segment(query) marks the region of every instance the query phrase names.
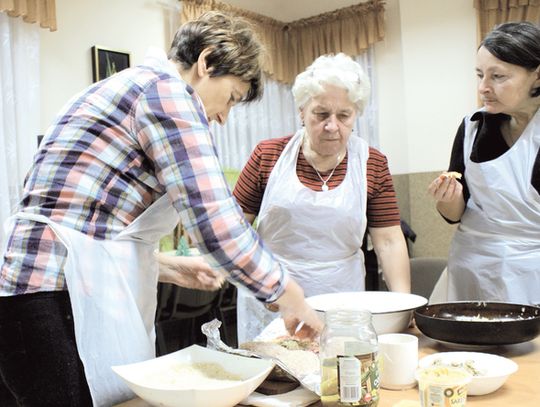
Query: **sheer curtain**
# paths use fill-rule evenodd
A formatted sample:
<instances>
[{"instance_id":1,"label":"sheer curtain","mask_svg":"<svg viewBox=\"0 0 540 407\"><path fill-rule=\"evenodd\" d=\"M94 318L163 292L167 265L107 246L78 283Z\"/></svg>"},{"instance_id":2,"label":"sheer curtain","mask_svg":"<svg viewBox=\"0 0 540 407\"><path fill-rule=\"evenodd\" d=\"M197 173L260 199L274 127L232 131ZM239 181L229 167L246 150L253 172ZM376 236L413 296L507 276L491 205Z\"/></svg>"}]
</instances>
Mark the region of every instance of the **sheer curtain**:
<instances>
[{"instance_id":1,"label":"sheer curtain","mask_svg":"<svg viewBox=\"0 0 540 407\"><path fill-rule=\"evenodd\" d=\"M222 166L226 169L241 170L247 161L253 149L259 141L270 138L280 137L292 134L301 126L298 111L295 105L290 86L267 78L265 82L265 91L262 99L256 102L234 106L225 125L221 126L215 122L211 124L211 130L213 134ZM364 69L370 79L372 88L370 100L362 115L358 117L354 126L353 135L363 137L371 146L378 147L377 104L374 73L373 49L369 47L369 50L361 55L354 58Z\"/></svg>"},{"instance_id":2,"label":"sheer curtain","mask_svg":"<svg viewBox=\"0 0 540 407\"><path fill-rule=\"evenodd\" d=\"M39 131L39 74L39 26L35 24L26 24L22 19L10 17L4 13L0 13L0 90L1 94L0 103L0 250L3 246L5 237L4 226L5 221L14 211L21 197L23 181L36 149L36 136Z\"/></svg>"}]
</instances>

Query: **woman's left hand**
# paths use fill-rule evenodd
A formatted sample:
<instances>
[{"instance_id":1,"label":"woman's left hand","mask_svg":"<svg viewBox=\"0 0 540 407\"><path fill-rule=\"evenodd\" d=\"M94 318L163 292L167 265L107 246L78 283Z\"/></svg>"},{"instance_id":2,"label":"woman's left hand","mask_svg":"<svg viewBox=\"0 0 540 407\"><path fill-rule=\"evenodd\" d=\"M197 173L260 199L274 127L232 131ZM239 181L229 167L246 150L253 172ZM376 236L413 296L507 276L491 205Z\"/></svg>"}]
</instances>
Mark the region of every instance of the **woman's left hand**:
<instances>
[{"instance_id":1,"label":"woman's left hand","mask_svg":"<svg viewBox=\"0 0 540 407\"><path fill-rule=\"evenodd\" d=\"M219 289L222 285L225 279L222 275L211 268L202 256L173 256L162 253L154 253L159 263L159 281L162 282L175 284L186 288L213 291Z\"/></svg>"}]
</instances>

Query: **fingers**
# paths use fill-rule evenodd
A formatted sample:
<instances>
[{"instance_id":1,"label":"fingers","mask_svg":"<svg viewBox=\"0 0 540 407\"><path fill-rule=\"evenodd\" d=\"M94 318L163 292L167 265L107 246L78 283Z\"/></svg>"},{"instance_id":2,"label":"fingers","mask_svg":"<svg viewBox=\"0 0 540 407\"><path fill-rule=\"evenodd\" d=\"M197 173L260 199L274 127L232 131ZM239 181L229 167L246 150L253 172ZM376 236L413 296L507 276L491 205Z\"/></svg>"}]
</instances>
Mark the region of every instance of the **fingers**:
<instances>
[{"instance_id":1,"label":"fingers","mask_svg":"<svg viewBox=\"0 0 540 407\"><path fill-rule=\"evenodd\" d=\"M459 184L455 179L451 178L449 182L448 186L444 192L442 194L440 199L439 200L446 202L452 201L454 198L456 194L457 186Z\"/></svg>"},{"instance_id":2,"label":"fingers","mask_svg":"<svg viewBox=\"0 0 540 407\"><path fill-rule=\"evenodd\" d=\"M220 288L224 280L221 276L212 277L199 273L176 273L176 278L174 283L183 287L188 288L210 291L214 291Z\"/></svg>"},{"instance_id":3,"label":"fingers","mask_svg":"<svg viewBox=\"0 0 540 407\"><path fill-rule=\"evenodd\" d=\"M301 321L313 330L314 336L321 331L323 326L321 319L317 315L315 311L306 303L302 289L293 279L289 280L285 290L282 295L276 302L278 306L285 324L285 326L290 335L294 335Z\"/></svg>"},{"instance_id":4,"label":"fingers","mask_svg":"<svg viewBox=\"0 0 540 407\"><path fill-rule=\"evenodd\" d=\"M202 256L195 256L191 257L185 256L173 256L157 253L156 256L160 265L160 281L165 282L169 282L187 288L213 291L219 289L222 285L225 279L221 274L211 268Z\"/></svg>"},{"instance_id":5,"label":"fingers","mask_svg":"<svg viewBox=\"0 0 540 407\"><path fill-rule=\"evenodd\" d=\"M285 327L289 335L294 335L300 322L297 318L288 318L284 316L283 317Z\"/></svg>"},{"instance_id":6,"label":"fingers","mask_svg":"<svg viewBox=\"0 0 540 407\"><path fill-rule=\"evenodd\" d=\"M178 267L189 269L190 272L200 272L212 275L214 272L210 265L205 261L203 257L199 256L195 256L185 257L179 256L177 261Z\"/></svg>"},{"instance_id":7,"label":"fingers","mask_svg":"<svg viewBox=\"0 0 540 407\"><path fill-rule=\"evenodd\" d=\"M300 339L314 339L318 337L323 328L323 324L321 320L317 317L313 322L309 323L300 320L296 318L288 318L283 316L284 323L286 328L289 335L294 336Z\"/></svg>"},{"instance_id":8,"label":"fingers","mask_svg":"<svg viewBox=\"0 0 540 407\"><path fill-rule=\"evenodd\" d=\"M450 202L456 199L460 196L462 189L462 184L452 177L440 176L432 181L428 187L428 193L438 202Z\"/></svg>"},{"instance_id":9,"label":"fingers","mask_svg":"<svg viewBox=\"0 0 540 407\"><path fill-rule=\"evenodd\" d=\"M219 273L211 269L199 271L192 269L191 271L186 273L182 273L182 276L188 281L193 281L199 283L202 288L199 289L209 290L213 291L218 289L224 284L225 278Z\"/></svg>"},{"instance_id":10,"label":"fingers","mask_svg":"<svg viewBox=\"0 0 540 407\"><path fill-rule=\"evenodd\" d=\"M299 339L313 339L317 337L319 333L319 332L309 326L305 324L304 324L295 332L295 336Z\"/></svg>"},{"instance_id":11,"label":"fingers","mask_svg":"<svg viewBox=\"0 0 540 407\"><path fill-rule=\"evenodd\" d=\"M293 312L286 312L282 309L282 316L288 333L292 336L315 339L319 335L323 328L323 323L315 311L305 304L305 307L298 309Z\"/></svg>"},{"instance_id":12,"label":"fingers","mask_svg":"<svg viewBox=\"0 0 540 407\"><path fill-rule=\"evenodd\" d=\"M225 280L225 278L222 274L215 270L211 268L209 264L201 257L192 257L194 264L191 271L197 274L197 276L201 281L208 282L212 281L216 288L218 288L222 286Z\"/></svg>"},{"instance_id":13,"label":"fingers","mask_svg":"<svg viewBox=\"0 0 540 407\"><path fill-rule=\"evenodd\" d=\"M306 316L306 314L304 314L303 320L306 327L306 329L311 329L314 335L319 334L322 330L324 326L322 319L319 316L313 309L309 308L309 311Z\"/></svg>"},{"instance_id":14,"label":"fingers","mask_svg":"<svg viewBox=\"0 0 540 407\"><path fill-rule=\"evenodd\" d=\"M432 181L428 187L428 191L430 195L435 196L436 193L441 185L443 181L440 177L437 177L436 179Z\"/></svg>"}]
</instances>

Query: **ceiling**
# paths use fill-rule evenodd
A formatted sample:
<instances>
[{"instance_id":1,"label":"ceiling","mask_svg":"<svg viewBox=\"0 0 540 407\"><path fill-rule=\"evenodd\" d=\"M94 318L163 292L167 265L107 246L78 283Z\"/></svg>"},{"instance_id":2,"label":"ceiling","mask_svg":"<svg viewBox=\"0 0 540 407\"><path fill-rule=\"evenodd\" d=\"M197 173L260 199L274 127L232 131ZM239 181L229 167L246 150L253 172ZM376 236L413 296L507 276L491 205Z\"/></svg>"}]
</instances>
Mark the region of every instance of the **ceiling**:
<instances>
[{"instance_id":1,"label":"ceiling","mask_svg":"<svg viewBox=\"0 0 540 407\"><path fill-rule=\"evenodd\" d=\"M270 17L282 22L288 22L316 15L367 1L365 0L221 0L222 2Z\"/></svg>"}]
</instances>

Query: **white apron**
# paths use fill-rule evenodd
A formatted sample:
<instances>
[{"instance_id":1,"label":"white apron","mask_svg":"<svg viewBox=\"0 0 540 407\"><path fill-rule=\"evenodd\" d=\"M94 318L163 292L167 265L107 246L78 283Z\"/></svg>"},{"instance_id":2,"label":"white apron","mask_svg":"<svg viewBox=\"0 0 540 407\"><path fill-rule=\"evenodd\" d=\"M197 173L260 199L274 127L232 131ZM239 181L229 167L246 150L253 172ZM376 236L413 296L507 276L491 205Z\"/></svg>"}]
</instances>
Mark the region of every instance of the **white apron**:
<instances>
[{"instance_id":1,"label":"white apron","mask_svg":"<svg viewBox=\"0 0 540 407\"><path fill-rule=\"evenodd\" d=\"M476 164L469 159L477 129L477 122L466 121L464 152L467 180L471 195L450 249L448 265L448 300L472 300L495 301L529 304L540 303L540 195L531 184L530 180L535 159L540 147L540 109L516 142L505 154L491 161Z\"/></svg>"},{"instance_id":2,"label":"white apron","mask_svg":"<svg viewBox=\"0 0 540 407\"><path fill-rule=\"evenodd\" d=\"M337 188L324 192L316 192L303 185L296 174L296 165L304 134L303 128L295 134L286 146L271 172L258 215L258 232L265 245L273 252L275 257L290 273L303 289L306 297L325 293L345 291L362 291L365 287L365 273L364 258L361 247L367 223L366 213L367 195L366 169L369 152L367 144L358 137L351 136L348 143L348 163L345 179ZM269 311L247 291L240 289L238 293L238 343L253 340L278 314Z\"/></svg>"},{"instance_id":3,"label":"white apron","mask_svg":"<svg viewBox=\"0 0 540 407\"><path fill-rule=\"evenodd\" d=\"M94 406L110 406L135 396L112 370L110 366L130 363L155 358L155 339L154 322L157 298L158 266L152 253L160 237L171 232L180 219L165 194L149 207L120 233L111 240L95 240L77 231L54 222L44 216L20 212L12 218L25 219L48 224L68 250L64 271L74 317L75 334L79 355L82 361L92 397Z\"/></svg>"}]
</instances>

